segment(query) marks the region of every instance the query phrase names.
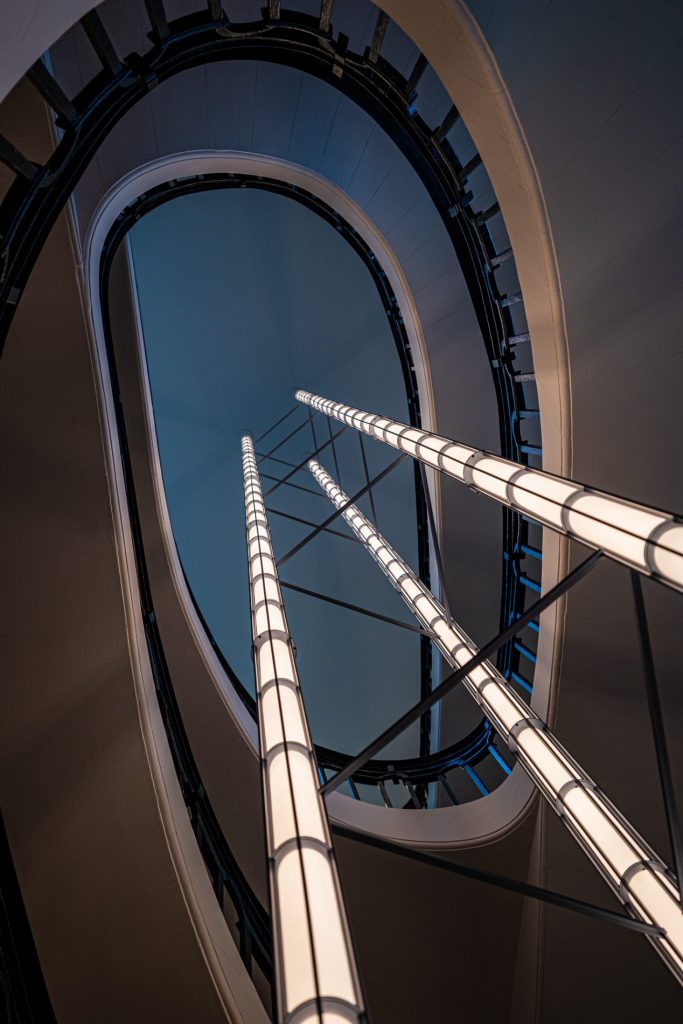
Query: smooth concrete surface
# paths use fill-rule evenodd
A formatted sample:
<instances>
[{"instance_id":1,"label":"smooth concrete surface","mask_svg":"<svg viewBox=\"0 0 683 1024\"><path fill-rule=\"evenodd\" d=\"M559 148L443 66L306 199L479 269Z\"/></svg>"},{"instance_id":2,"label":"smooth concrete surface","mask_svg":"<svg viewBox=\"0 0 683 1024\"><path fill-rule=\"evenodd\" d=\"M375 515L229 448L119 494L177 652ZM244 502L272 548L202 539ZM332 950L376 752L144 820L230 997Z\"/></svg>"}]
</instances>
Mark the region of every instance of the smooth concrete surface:
<instances>
[{"instance_id":1,"label":"smooth concrete surface","mask_svg":"<svg viewBox=\"0 0 683 1024\"><path fill-rule=\"evenodd\" d=\"M67 220L62 216L52 232L16 314L0 370L0 424L4 493L0 511L3 573L0 644L5 712L0 723L0 800L17 873L51 1000L60 1023L85 1021L180 1022L191 1020L264 1024L265 1014L218 908L193 837L163 729L149 669L139 645L139 624L132 626L119 530L112 516L112 502L86 328ZM42 103L19 88L11 100L36 133L49 141L49 125Z\"/></svg>"}]
</instances>

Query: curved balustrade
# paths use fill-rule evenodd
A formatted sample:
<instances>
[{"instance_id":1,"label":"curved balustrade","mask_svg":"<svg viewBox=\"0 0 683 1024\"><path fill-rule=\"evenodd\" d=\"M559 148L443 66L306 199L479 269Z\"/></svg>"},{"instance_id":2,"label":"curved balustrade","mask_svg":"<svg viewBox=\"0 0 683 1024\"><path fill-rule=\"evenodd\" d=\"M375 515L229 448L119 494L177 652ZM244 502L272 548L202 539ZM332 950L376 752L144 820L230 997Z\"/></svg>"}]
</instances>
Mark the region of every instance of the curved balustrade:
<instances>
[{"instance_id":1,"label":"curved balustrade","mask_svg":"<svg viewBox=\"0 0 683 1024\"><path fill-rule=\"evenodd\" d=\"M464 803L486 794L502 782L511 771L506 756L489 724L484 720L465 737L441 750L412 758L373 760L349 780L348 793L356 799L409 809ZM106 294L109 265L118 246L132 225L143 216L172 198L205 190L248 187L277 192L305 205L335 226L363 260L374 281L387 314L402 367L409 413L419 424L419 401L410 346L393 292L380 264L351 226L318 198L300 188L262 177L254 178L244 174L207 174L187 180L176 180L148 190L120 214L103 248L102 295ZM215 640L186 579L189 592L208 639L224 670L249 713L256 721L257 713L255 699L237 675ZM429 576L423 569L429 557L428 529L421 480L418 473L416 513L423 545L417 550L422 579L428 584ZM352 755L316 745L318 765L325 780L351 762ZM122 451L126 460L127 445L124 420L119 425ZM150 592L146 596L147 613L153 613L152 597ZM144 568L145 556L141 543L138 558ZM424 637L423 646L431 647L429 639ZM110 364L115 361L110 346ZM131 516L136 516L135 507L131 506Z\"/></svg>"},{"instance_id":2,"label":"curved balustrade","mask_svg":"<svg viewBox=\"0 0 683 1024\"><path fill-rule=\"evenodd\" d=\"M503 221L495 204L479 211L467 183L481 165L476 153L460 161L446 137L459 118L453 107L440 126L429 126L415 110L415 96L425 64L420 56L411 74L403 76L382 57L378 32L363 54L350 53L343 35L333 38L331 25L292 11L280 17L279 5L269 5L269 15L263 22L241 25L229 22L218 5L152 29L150 50L119 60L96 12L82 20L103 69L78 95L68 100L42 61L28 77L55 112L62 138L50 160L42 168L23 155L7 139L0 139L0 160L17 175L0 208L0 349L4 344L15 309L45 240L97 148L119 120L158 83L187 68L212 60L249 59L277 61L329 80L373 116L397 144L419 174L441 214L463 268L491 364L501 421L501 449L525 461L541 457L538 436L524 437L522 424L533 425L538 414L527 402L524 390L533 389L533 371L528 361L522 374L516 368L519 353L526 349L521 295L513 290L506 295L497 287L501 266L515 267L509 248L495 244L492 223ZM227 897L237 914L242 956L249 967L253 958L268 979L273 975L269 917L256 900L226 844L199 776L176 704L155 618L147 577L121 409L116 406L150 660L172 752L195 832L220 903ZM446 801L459 802L487 791L510 772L487 722L457 744L428 757L368 763L349 784L358 799L366 786L382 794L383 802L408 807L429 806L429 786L439 787ZM526 593L517 569L528 537L522 518L506 514L504 527L506 559L501 616L506 623L523 609ZM340 770L349 756L320 748L317 755L323 773ZM466 792L456 797L453 772L463 778ZM419 406L409 406L419 428ZM408 359L403 372L409 377L412 369ZM424 547L421 557L426 567L429 560ZM244 691L245 704L254 703Z\"/></svg>"},{"instance_id":3,"label":"curved balustrade","mask_svg":"<svg viewBox=\"0 0 683 1024\"><path fill-rule=\"evenodd\" d=\"M125 427L122 402L116 402L115 407L123 473L146 643L157 696L173 760L198 845L210 876L216 897L230 925L236 924L240 954L251 975L255 961L269 986L273 987L274 975L270 918L251 888L226 840L203 784L186 732L175 695L155 612L152 591L147 570L142 530L135 489L132 465ZM114 355L108 311L108 279L118 242L116 228L103 248L100 269L100 288L110 376L113 393L119 394L118 374Z\"/></svg>"},{"instance_id":4,"label":"curved balustrade","mask_svg":"<svg viewBox=\"0 0 683 1024\"><path fill-rule=\"evenodd\" d=\"M502 456L529 465L541 460L539 413L523 301L503 220L480 158L469 139L459 143L459 154L451 142L462 127L457 109L452 105L438 125L428 124L420 112L420 88L429 67L419 52L410 71L404 75L382 55L391 21L379 11L372 36L362 53L353 52L343 31L334 36L333 20L343 19L343 7L324 2L318 18L270 3L263 11L263 20L246 23L231 21L219 3L210 3L194 13L169 22L161 5L145 5L150 22L150 48L142 54L118 56L99 13L92 11L80 21L103 69L74 97L68 98L42 61L33 66L28 77L55 112L62 138L48 163L41 168L18 151L9 140L0 139L0 159L17 175L0 209L0 349L33 264L55 220L97 148L121 117L153 87L180 71L210 61L240 59L272 61L294 67L328 81L369 113L394 141L420 177L442 219L462 268L489 358L499 412ZM524 518L507 508L503 513L503 561L500 626L508 625L523 612L536 575L541 553ZM511 642L499 652L498 667L528 690L533 683L535 637L521 649ZM427 669L428 647L423 645L423 676Z\"/></svg>"}]
</instances>

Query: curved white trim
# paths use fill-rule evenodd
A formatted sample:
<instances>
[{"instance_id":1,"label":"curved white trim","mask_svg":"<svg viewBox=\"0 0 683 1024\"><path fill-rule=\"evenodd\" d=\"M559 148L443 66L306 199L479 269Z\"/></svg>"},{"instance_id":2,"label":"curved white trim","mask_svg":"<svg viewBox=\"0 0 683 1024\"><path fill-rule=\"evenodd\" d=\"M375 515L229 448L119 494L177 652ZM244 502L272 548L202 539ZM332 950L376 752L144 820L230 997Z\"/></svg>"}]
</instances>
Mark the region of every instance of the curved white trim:
<instances>
[{"instance_id":1,"label":"curved white trim","mask_svg":"<svg viewBox=\"0 0 683 1024\"><path fill-rule=\"evenodd\" d=\"M125 176L103 199L87 232L85 266L91 303L91 318L100 362L103 356L103 327L99 302L99 255L109 230L120 213L143 192L169 180L202 173L249 173L294 182L324 200L353 226L379 258L397 296L415 357L416 373L426 426L433 421L433 404L426 351L415 307L398 260L370 220L341 189L318 175L298 165L267 156L241 153L208 151L178 154L150 163ZM527 811L536 793L526 774L518 767L490 796L456 807L405 811L363 803L335 793L331 798L329 809L333 820L348 826L421 847L452 848L491 842L511 829ZM223 703L256 758L258 743L255 724L239 699L209 643L191 599L177 553L164 492L149 383L141 333L138 320L138 354L156 504L168 562L176 593L196 646Z\"/></svg>"},{"instance_id":2,"label":"curved white trim","mask_svg":"<svg viewBox=\"0 0 683 1024\"><path fill-rule=\"evenodd\" d=\"M144 192L170 180L202 174L221 173L242 173L266 176L296 184L317 196L345 218L377 255L397 298L413 353L418 389L425 427L434 422L433 398L425 344L414 303L397 259L385 241L359 207L334 184L298 165L266 156L258 156L237 151L198 151L165 157L137 169L126 176L109 191L97 208L87 233L85 245L85 262L93 328L98 344L103 343L103 327L99 302L99 264L101 251L110 229L121 212ZM257 727L232 686L207 638L187 586L175 543L165 496L139 312L134 301L138 332L138 360L145 404L147 438L152 458L152 473L157 511L164 541L166 555L177 596L192 636L224 705L255 755L258 748ZM438 478L432 484L438 506L439 484Z\"/></svg>"},{"instance_id":3,"label":"curved white trim","mask_svg":"<svg viewBox=\"0 0 683 1024\"><path fill-rule=\"evenodd\" d=\"M100 203L89 226L85 243L86 267L93 251L99 251L116 217L143 193L168 181L201 174L239 173L265 176L299 186L325 202L345 219L378 257L399 303L412 352L424 428L434 430L434 403L425 342L414 301L397 258L377 228L360 207L337 185L303 166L275 157L238 151L200 150L169 155L136 168L112 187Z\"/></svg>"},{"instance_id":4,"label":"curved white trim","mask_svg":"<svg viewBox=\"0 0 683 1024\"><path fill-rule=\"evenodd\" d=\"M561 287L552 233L539 179L530 149L502 76L486 40L464 0L381 0L380 6L396 21L427 57L463 117L486 166L503 212L514 251L530 329L543 426L544 468L561 475L571 475L571 403L568 350ZM564 624L564 601L559 601L542 619L533 703L540 714L552 721L561 659ZM35 18L23 32L22 46L13 51L9 85L18 79L36 57L66 30L75 18L94 6L93 0L72 1L49 20ZM565 539L546 531L544 539L543 588L550 587L567 569L567 545ZM18 0L2 0L3 19L21 24L26 20ZM510 778L486 802L490 801L510 784Z\"/></svg>"},{"instance_id":5,"label":"curved white trim","mask_svg":"<svg viewBox=\"0 0 683 1024\"><path fill-rule=\"evenodd\" d=\"M0 1L0 103L30 67L66 32L85 14L102 0L4 0Z\"/></svg>"},{"instance_id":6,"label":"curved white trim","mask_svg":"<svg viewBox=\"0 0 683 1024\"><path fill-rule=\"evenodd\" d=\"M266 1024L268 1018L250 979L215 898L191 825L176 773L154 686L142 618L132 538L128 516L125 487L112 390L102 326L99 287L93 273L95 266L98 274L100 249L86 248L86 265L77 265L82 293L87 306L86 322L91 345L91 356L96 388L116 548L131 664L143 742L162 826L180 890L212 983L227 1020L236 1024ZM71 216L72 238L77 238Z\"/></svg>"},{"instance_id":7,"label":"curved white trim","mask_svg":"<svg viewBox=\"0 0 683 1024\"><path fill-rule=\"evenodd\" d=\"M380 6L414 42L427 59L461 115L486 168L502 212L514 254L530 335L541 419L544 471L572 478L572 416L570 356L561 280L553 235L540 177L523 127L491 47L465 0L381 0ZM552 726L554 719L563 649L567 598L562 598L542 615L532 706ZM543 539L542 587L545 593L568 571L568 540L545 529Z\"/></svg>"}]
</instances>

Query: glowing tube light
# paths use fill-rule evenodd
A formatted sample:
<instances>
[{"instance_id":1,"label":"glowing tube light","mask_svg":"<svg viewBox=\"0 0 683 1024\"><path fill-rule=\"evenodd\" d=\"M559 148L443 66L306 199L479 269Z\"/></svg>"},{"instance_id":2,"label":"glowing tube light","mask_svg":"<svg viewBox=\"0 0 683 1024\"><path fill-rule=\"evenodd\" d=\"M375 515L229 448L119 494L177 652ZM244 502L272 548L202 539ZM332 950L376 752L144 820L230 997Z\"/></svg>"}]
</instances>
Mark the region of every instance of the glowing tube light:
<instances>
[{"instance_id":1,"label":"glowing tube light","mask_svg":"<svg viewBox=\"0 0 683 1024\"><path fill-rule=\"evenodd\" d=\"M683 912L673 874L566 751L552 733L488 660L473 669L462 683L476 702L613 890L635 918L665 930L665 936L647 936L679 981L683 984ZM465 665L478 651L471 639L446 614L443 608L391 546L353 504L341 514L419 621L432 635L443 656L455 670ZM320 464L312 459L307 466L335 507L340 509L349 499Z\"/></svg>"},{"instance_id":2,"label":"glowing tube light","mask_svg":"<svg viewBox=\"0 0 683 1024\"><path fill-rule=\"evenodd\" d=\"M567 534L642 573L656 577L668 585L683 591L683 524L670 515L519 464L500 457L378 415L372 414L298 390L296 400L394 447L547 526Z\"/></svg>"},{"instance_id":3,"label":"glowing tube light","mask_svg":"<svg viewBox=\"0 0 683 1024\"><path fill-rule=\"evenodd\" d=\"M292 642L287 625L252 441L248 435L242 439L246 524L254 659L257 693L263 793L265 810L271 901L273 911L279 1020L288 1024L358 1024L365 1019L358 977L323 800L319 795L316 763L301 695Z\"/></svg>"}]
</instances>

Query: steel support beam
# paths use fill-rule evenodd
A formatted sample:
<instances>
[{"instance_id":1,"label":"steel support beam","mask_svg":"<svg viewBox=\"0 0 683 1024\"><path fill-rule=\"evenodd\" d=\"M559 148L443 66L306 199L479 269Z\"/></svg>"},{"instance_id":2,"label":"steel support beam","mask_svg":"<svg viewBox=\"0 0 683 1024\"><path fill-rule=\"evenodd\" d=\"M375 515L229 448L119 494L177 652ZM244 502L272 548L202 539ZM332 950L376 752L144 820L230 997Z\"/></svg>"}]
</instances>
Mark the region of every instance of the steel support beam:
<instances>
[{"instance_id":1,"label":"steel support beam","mask_svg":"<svg viewBox=\"0 0 683 1024\"><path fill-rule=\"evenodd\" d=\"M2 135L0 135L0 162L9 168L12 172L30 182L37 177L42 168L37 165L26 157L10 142Z\"/></svg>"},{"instance_id":2,"label":"steel support beam","mask_svg":"<svg viewBox=\"0 0 683 1024\"><path fill-rule=\"evenodd\" d=\"M335 835L396 855L479 882L496 887L598 920L647 935L659 936L663 934L661 929L620 913L541 887L496 873L476 868L394 842L388 841L369 833L361 833L341 825L332 825L332 831Z\"/></svg>"},{"instance_id":3,"label":"steel support beam","mask_svg":"<svg viewBox=\"0 0 683 1024\"><path fill-rule=\"evenodd\" d=\"M386 31L389 22L389 18L387 14L380 10L378 13L371 44L368 53L368 61L376 65L379 56Z\"/></svg>"}]
</instances>

